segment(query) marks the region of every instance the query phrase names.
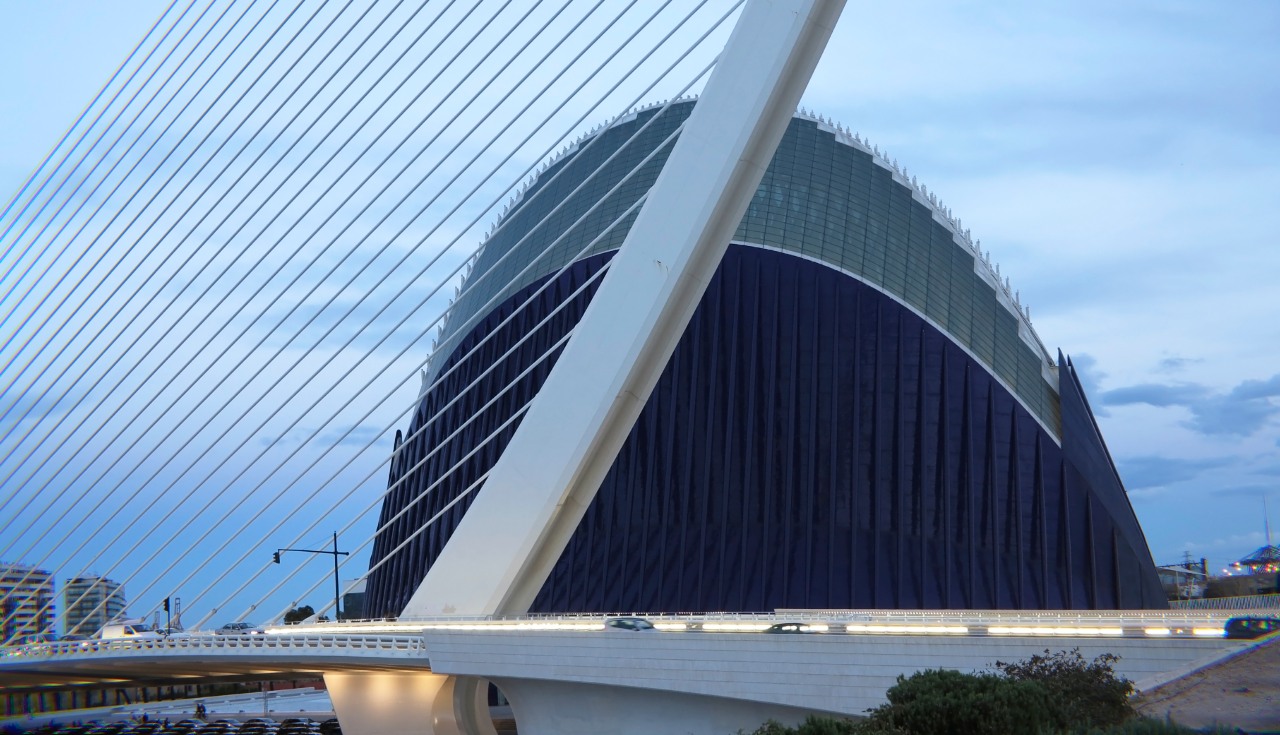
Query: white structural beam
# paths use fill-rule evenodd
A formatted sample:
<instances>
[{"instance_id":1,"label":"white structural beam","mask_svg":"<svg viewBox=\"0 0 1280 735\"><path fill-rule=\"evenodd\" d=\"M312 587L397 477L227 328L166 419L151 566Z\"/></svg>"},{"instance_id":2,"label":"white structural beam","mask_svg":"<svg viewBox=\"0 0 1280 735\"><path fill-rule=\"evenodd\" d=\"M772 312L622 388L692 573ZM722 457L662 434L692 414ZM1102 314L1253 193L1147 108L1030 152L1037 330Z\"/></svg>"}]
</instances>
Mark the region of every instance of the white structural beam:
<instances>
[{"instance_id":1,"label":"white structural beam","mask_svg":"<svg viewBox=\"0 0 1280 735\"><path fill-rule=\"evenodd\" d=\"M404 610L402 617L448 614L516 614L526 611L571 537L657 381L723 256L729 241L769 163L843 8L844 0L749 0L678 142L587 311L514 436L451 538Z\"/></svg>"}]
</instances>

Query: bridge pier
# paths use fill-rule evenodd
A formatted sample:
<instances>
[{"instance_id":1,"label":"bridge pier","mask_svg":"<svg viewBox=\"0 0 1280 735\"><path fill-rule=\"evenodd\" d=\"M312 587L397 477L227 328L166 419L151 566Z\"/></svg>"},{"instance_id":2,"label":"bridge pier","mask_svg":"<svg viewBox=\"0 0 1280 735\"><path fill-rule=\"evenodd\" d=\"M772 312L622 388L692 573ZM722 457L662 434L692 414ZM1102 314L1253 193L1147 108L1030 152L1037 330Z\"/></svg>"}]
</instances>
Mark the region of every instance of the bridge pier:
<instances>
[{"instance_id":1,"label":"bridge pier","mask_svg":"<svg viewBox=\"0 0 1280 735\"><path fill-rule=\"evenodd\" d=\"M487 680L474 677L437 674L428 671L344 670L324 673L324 680L344 735L497 735L487 708Z\"/></svg>"},{"instance_id":2,"label":"bridge pier","mask_svg":"<svg viewBox=\"0 0 1280 735\"><path fill-rule=\"evenodd\" d=\"M814 711L777 704L667 691L575 682L526 679L494 679L495 683L509 700L520 735L596 735L605 732L615 735L688 735L692 733L722 734L753 731L770 719L789 725L797 724Z\"/></svg>"}]
</instances>

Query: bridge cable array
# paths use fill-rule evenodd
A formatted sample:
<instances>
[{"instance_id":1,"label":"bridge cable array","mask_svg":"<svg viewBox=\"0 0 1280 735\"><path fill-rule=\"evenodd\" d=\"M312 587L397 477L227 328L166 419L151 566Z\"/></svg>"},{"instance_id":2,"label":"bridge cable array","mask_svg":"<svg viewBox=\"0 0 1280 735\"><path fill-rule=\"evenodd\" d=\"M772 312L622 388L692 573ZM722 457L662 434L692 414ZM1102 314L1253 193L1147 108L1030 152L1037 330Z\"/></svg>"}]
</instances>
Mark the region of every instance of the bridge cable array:
<instances>
[{"instance_id":1,"label":"bridge cable array","mask_svg":"<svg viewBox=\"0 0 1280 735\"><path fill-rule=\"evenodd\" d=\"M407 414L404 382L384 379L386 372L413 375L409 370L368 366L373 358L399 367L430 330L444 321L448 305L440 305L434 319L420 315L479 256L479 248L464 257L452 251L507 198L507 182L522 180L590 116L631 107L651 95L682 65L704 56L708 38L720 33L740 3L732 4L710 22L698 16L711 1L705 0L674 22L654 23L669 1L640 21L628 17L635 1L608 19L596 17L602 2L581 13L568 13L575 0L566 0L555 10L532 4L514 24L496 22L506 4L485 20L473 17L480 4L459 10L447 32L431 34L455 3L417 25L421 6L406 18L395 16L402 3L371 5L352 21L344 15L349 7L324 18L318 8L304 21L274 4L252 17L247 5L234 21L204 20L212 4L190 22L178 40L165 47L196 3L189 4L127 75L92 119L37 188L38 170L14 197L0 220L7 253L37 254L3 281L2 308L7 340L2 352L5 392L1 469L5 490L0 507L12 510L3 528L3 555L22 545L20 556L42 554L35 565L79 565L78 577L113 558L108 574L131 568L123 582L151 578L139 598L156 588L175 594L204 570L227 562L221 554L234 542L242 547L241 557L223 568L190 602L225 591L233 578L245 580L201 619L202 625L272 566L267 562L249 577L239 570L252 554L279 547L272 535L295 517L300 525L316 504L334 506L329 513L314 514L289 547L314 530L343 519L343 534L359 525L393 488L372 490L367 486L391 458L375 446ZM148 99L166 99L121 154L111 153L149 107L144 104L87 171L92 146L58 179L58 173L83 140L105 141L149 82L162 79ZM582 91L598 87L604 71L619 58L636 59L590 107L579 102ZM383 171L431 120L438 125L416 154L391 175ZM159 134L147 132L203 68L203 79ZM151 142L105 195L98 193L137 142L150 136ZM477 93L455 110L451 106L479 69L489 76ZM170 185L204 147L220 142L171 194ZM301 570L299 566L247 609L242 618L281 592ZM394 100L400 111L373 136L365 128ZM206 89L221 89L193 121L184 116ZM415 52L421 59L388 91L390 73ZM461 336L509 287L502 288L449 337ZM262 529L265 512L280 500L289 506L267 532ZM145 162L152 168L130 194L117 194ZM217 26L223 33L198 62L188 63ZM361 432L369 438L342 461L331 450L354 443ZM528 70L515 84L489 90L523 63ZM604 60L588 73L579 62L604 46ZM666 48L673 39L688 38L697 28L702 34L680 52ZM448 177L416 211L424 184ZM350 349L371 333L381 336L354 359ZM450 44L456 44L447 64L427 63ZM692 74L678 94L682 95L704 76L709 65ZM399 275L409 260L427 263L413 276ZM178 582L179 566L190 558L203 559ZM627 48L634 40L658 38L645 52ZM285 455L272 437L290 437L293 449ZM362 550L396 519L390 519L358 546ZM563 338L533 362L538 366L563 345ZM234 88L240 95L225 109L218 102ZM521 415L523 408L480 444L490 441ZM300 404L321 385L329 386L307 407ZM458 150L477 151L463 164L452 158ZM384 96L370 111L366 101L377 88ZM243 522L233 532L219 527L234 516ZM232 116L245 99L257 99L248 112ZM312 492L300 503L293 489L309 485ZM357 327L351 316L360 310L373 314ZM202 127L210 111L222 115L210 129ZM455 264L450 273L429 275L434 266ZM334 393L350 392L345 404L334 408ZM639 88L628 105L619 105L618 96ZM232 33L246 17L256 18L245 32ZM344 124L358 110L366 113L362 123ZM134 552L151 555L141 563L127 564ZM454 82L447 94L435 89L436 81ZM106 173L95 174L98 163L115 159ZM173 419L172 410L190 407L190 416ZM639 206L638 202L608 227L616 227ZM78 192L96 175L98 180L87 196ZM392 282L400 288L391 297L379 291ZM134 544L123 553L115 546L129 536ZM317 139L312 133L323 119L329 128ZM371 419L386 424L370 433L364 422ZM186 130L175 144L165 145L174 130ZM511 176L511 162L525 166L525 174ZM292 88L283 98L273 97L287 80ZM421 120L406 133L400 129L421 112ZM355 214L344 210L351 201L365 202ZM460 212L472 219L465 226L451 221ZM675 58L659 72L650 61ZM303 378L295 372L324 356ZM418 433L436 421L438 413L422 420ZM169 175L158 187L149 182L161 171ZM490 149L510 150L495 164ZM449 196L467 185L470 193L453 201ZM245 135L243 128L256 115L257 129ZM347 136L340 145L330 142L335 130ZM541 52L540 61L528 64L525 53ZM383 184L373 195L363 190L370 182ZM399 345L399 352L389 359L381 350ZM79 535L80 544L68 554L68 540ZM451 502L457 502L479 485L479 479ZM388 150L375 165L365 156ZM400 37L407 29L419 31L410 42ZM305 103L293 102L302 90L311 93ZM214 161L222 167L212 176L204 172ZM216 51L225 43L234 44L220 59ZM92 214L81 214L89 201L97 201ZM376 22L370 11L390 7ZM314 142L307 153L294 153L305 142ZM272 60L254 66L268 48ZM168 89L187 64L185 79ZM357 512L351 503L373 497ZM495 272L479 273L470 288ZM267 496L266 504L256 509L251 501ZM332 467L323 481L310 476ZM198 143L188 143L191 133L204 134ZM443 155L432 147L453 142ZM369 240L384 242L372 255ZM255 235L241 235L258 220ZM98 230L90 240L80 236L88 229ZM167 560L162 572L148 564ZM57 397L38 404L33 395ZM405 548L407 538L382 561ZM344 60L334 54L346 42ZM150 222L133 234L144 215ZM239 58L258 47L232 72ZM271 156L280 141L292 141ZM224 225L235 230L218 238ZM162 60L142 73L155 56ZM426 292L414 305L411 294ZM255 442L262 447L248 460ZM399 228L389 236L379 228ZM367 31L355 42L356 28ZM611 47L599 42L622 39Z\"/></svg>"}]
</instances>

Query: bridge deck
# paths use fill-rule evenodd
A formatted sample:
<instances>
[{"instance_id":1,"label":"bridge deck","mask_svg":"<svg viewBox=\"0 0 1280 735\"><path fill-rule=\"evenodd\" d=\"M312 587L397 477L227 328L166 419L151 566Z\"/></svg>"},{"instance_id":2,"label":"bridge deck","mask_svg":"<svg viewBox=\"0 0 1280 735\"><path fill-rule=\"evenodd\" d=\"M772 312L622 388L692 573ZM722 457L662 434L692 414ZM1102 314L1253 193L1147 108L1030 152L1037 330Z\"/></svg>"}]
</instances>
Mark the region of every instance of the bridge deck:
<instances>
[{"instance_id":1,"label":"bridge deck","mask_svg":"<svg viewBox=\"0 0 1280 735\"><path fill-rule=\"evenodd\" d=\"M545 645L548 633L568 637L553 645L590 649L604 636L606 616L577 615L510 619L474 618L334 623L268 628L264 635L228 636L200 633L158 639L73 641L0 648L0 689L123 683L179 683L192 679L264 679L316 675L325 671L430 669L429 641L466 641L477 644L485 640L500 646ZM795 644L833 655L852 646L878 645L874 641L905 640L914 648L926 641L951 641L989 638L1032 640L1040 647L1067 648L1089 643L1117 646L1119 640L1197 640L1211 648L1222 647L1221 630L1231 611L1128 611L1096 613L973 611L787 611L774 614L648 616L660 630L662 648L696 651L710 645L718 649L755 650L765 638L749 635L780 622L801 622L826 635L799 636ZM447 648L456 659L460 649L450 643ZM994 650L994 641L979 647Z\"/></svg>"}]
</instances>

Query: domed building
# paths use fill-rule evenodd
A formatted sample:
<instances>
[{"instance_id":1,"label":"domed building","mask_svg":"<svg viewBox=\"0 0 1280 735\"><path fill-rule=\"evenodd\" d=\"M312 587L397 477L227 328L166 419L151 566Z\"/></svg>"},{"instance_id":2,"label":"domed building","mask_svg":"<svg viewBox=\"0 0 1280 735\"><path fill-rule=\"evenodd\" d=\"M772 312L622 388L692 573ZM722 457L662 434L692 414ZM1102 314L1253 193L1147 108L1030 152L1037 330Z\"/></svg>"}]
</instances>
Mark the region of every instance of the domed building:
<instances>
[{"instance_id":1,"label":"domed building","mask_svg":"<svg viewBox=\"0 0 1280 735\"><path fill-rule=\"evenodd\" d=\"M804 608L1107 609L1167 606L1144 538L1069 359L1045 351L1016 295L937 198L857 138L817 118L794 117L708 289L631 433L532 611L763 611ZM492 467L559 353L554 348L585 311L603 270L626 236L635 212L610 228L653 184L670 149L670 137L694 107L688 102L639 111L585 138L546 167L519 196L482 249L450 313L408 434L399 435L367 589L368 614L395 616L404 607L475 495L468 490Z\"/></svg>"}]
</instances>

